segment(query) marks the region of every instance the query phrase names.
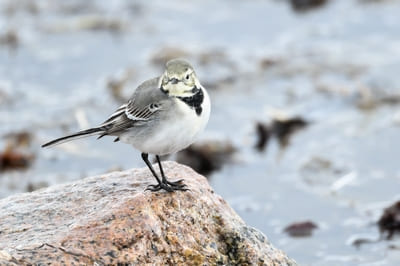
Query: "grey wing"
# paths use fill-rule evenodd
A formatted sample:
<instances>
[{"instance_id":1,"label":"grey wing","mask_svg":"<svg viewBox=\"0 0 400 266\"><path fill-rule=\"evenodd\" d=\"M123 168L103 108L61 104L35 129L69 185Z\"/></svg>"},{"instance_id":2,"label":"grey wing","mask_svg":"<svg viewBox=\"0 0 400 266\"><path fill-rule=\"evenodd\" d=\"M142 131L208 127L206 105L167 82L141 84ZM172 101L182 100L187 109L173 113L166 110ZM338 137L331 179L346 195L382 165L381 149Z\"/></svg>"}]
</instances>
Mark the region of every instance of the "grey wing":
<instances>
[{"instance_id":1,"label":"grey wing","mask_svg":"<svg viewBox=\"0 0 400 266\"><path fill-rule=\"evenodd\" d=\"M135 103L135 99L131 99L128 103L125 109L125 115L130 119L136 121L145 121L149 120L154 113L160 109L161 103L162 102L153 102L146 105L144 107L140 105Z\"/></svg>"},{"instance_id":2,"label":"grey wing","mask_svg":"<svg viewBox=\"0 0 400 266\"><path fill-rule=\"evenodd\" d=\"M135 99L133 98L126 104L121 105L106 121L105 121L99 126L104 129L104 133L98 138L108 135L118 135L124 131L137 125L142 125L151 120L153 116L157 111L161 109L161 103L156 102L152 103L142 106L135 104Z\"/></svg>"},{"instance_id":3,"label":"grey wing","mask_svg":"<svg viewBox=\"0 0 400 266\"><path fill-rule=\"evenodd\" d=\"M104 134L99 137L106 135L116 135L132 127L145 124L153 119L155 114L160 110L163 109L163 105L167 103L168 97L159 90L157 88L158 78L153 78L142 83L135 91L128 103L124 104L117 109L101 126L104 130Z\"/></svg>"}]
</instances>

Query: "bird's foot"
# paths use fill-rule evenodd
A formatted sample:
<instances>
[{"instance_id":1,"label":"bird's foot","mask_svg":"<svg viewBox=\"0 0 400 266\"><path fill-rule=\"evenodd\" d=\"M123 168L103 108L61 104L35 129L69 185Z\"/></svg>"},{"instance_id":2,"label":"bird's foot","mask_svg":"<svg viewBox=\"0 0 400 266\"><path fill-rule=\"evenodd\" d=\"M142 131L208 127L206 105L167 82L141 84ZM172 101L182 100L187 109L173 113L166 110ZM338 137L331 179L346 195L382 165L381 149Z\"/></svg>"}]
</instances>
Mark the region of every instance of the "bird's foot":
<instances>
[{"instance_id":1,"label":"bird's foot","mask_svg":"<svg viewBox=\"0 0 400 266\"><path fill-rule=\"evenodd\" d=\"M183 184L183 182L185 180L181 179L180 179L176 181L168 181L166 178L165 180L164 178L163 183L166 184L173 186L180 186L184 187L187 185Z\"/></svg>"},{"instance_id":2,"label":"bird's foot","mask_svg":"<svg viewBox=\"0 0 400 266\"><path fill-rule=\"evenodd\" d=\"M168 192L179 191L185 191L189 190L185 184L182 184L182 180L177 180L179 181L173 182L166 181L165 183L161 183L156 185L149 185L146 189L145 191L149 190L153 192L154 192L158 191L162 189Z\"/></svg>"}]
</instances>

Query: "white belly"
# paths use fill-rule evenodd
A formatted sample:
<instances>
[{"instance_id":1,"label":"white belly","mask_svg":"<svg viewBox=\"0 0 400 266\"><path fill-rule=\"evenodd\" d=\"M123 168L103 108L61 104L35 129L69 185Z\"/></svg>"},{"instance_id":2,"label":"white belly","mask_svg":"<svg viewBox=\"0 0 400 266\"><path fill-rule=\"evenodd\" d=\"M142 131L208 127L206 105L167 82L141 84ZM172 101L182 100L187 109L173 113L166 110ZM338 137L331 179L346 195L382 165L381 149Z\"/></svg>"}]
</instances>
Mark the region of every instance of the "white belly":
<instances>
[{"instance_id":1,"label":"white belly","mask_svg":"<svg viewBox=\"0 0 400 266\"><path fill-rule=\"evenodd\" d=\"M166 121L160 123L158 127L146 136L140 137L138 138L137 134L134 130L126 133L120 137L123 142L129 143L142 152L152 154L162 155L174 153L185 148L194 142L199 133L204 129L208 121L210 113L210 104L209 97L206 91L204 89L204 101L202 105L203 110L200 116L196 114L196 112L180 100L176 99L177 105L177 115L175 120L173 115Z\"/></svg>"}]
</instances>

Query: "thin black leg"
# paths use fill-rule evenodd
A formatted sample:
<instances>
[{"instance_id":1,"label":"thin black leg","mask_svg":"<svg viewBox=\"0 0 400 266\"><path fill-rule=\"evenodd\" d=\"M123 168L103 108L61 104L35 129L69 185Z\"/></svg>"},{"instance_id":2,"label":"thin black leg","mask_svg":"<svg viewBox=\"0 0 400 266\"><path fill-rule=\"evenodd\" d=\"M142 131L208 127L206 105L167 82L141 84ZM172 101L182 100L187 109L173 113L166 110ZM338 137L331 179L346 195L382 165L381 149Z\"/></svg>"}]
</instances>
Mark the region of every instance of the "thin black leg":
<instances>
[{"instance_id":1,"label":"thin black leg","mask_svg":"<svg viewBox=\"0 0 400 266\"><path fill-rule=\"evenodd\" d=\"M173 192L175 190L187 190L184 184L175 184L175 182L169 182L166 180L158 155L157 158L162 176L162 180L161 181L159 177L153 168L149 160L148 159L148 155L147 153L143 153L141 154L142 158L156 179L158 183L157 185L150 185L145 189L147 190L154 191L158 191L162 189L163 189L169 192Z\"/></svg>"},{"instance_id":2,"label":"thin black leg","mask_svg":"<svg viewBox=\"0 0 400 266\"><path fill-rule=\"evenodd\" d=\"M146 190L157 191L163 188L168 191L173 191L166 188L164 188L163 184L153 168L151 164L148 159L148 155L147 153L143 153L141 154L142 158L152 173L153 175L156 179L158 183L158 185L149 185L146 189Z\"/></svg>"},{"instance_id":3,"label":"thin black leg","mask_svg":"<svg viewBox=\"0 0 400 266\"><path fill-rule=\"evenodd\" d=\"M186 187L186 185L182 183L183 181L183 179L178 180L173 182L167 180L167 179L164 173L162 166L161 161L158 155L156 155L156 159L158 163L160 171L162 178L162 183L167 184L175 188L175 187L182 188Z\"/></svg>"},{"instance_id":4,"label":"thin black leg","mask_svg":"<svg viewBox=\"0 0 400 266\"><path fill-rule=\"evenodd\" d=\"M141 154L142 158L152 173L153 175L156 179L159 184L161 184L161 181L156 173L148 159L148 155L147 153L143 153Z\"/></svg>"},{"instance_id":5,"label":"thin black leg","mask_svg":"<svg viewBox=\"0 0 400 266\"><path fill-rule=\"evenodd\" d=\"M166 179L162 166L160 159L158 155L155 156L158 163L158 164L162 178L162 182L165 183Z\"/></svg>"}]
</instances>

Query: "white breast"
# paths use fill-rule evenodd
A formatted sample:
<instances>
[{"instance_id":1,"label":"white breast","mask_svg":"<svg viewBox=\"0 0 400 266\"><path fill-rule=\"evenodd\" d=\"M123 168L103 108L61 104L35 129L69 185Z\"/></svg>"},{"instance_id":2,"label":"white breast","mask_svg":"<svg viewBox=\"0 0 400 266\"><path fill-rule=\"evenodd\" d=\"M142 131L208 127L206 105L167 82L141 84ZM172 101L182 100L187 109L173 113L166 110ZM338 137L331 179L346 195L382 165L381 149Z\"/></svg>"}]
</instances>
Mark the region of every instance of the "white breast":
<instances>
[{"instance_id":1,"label":"white breast","mask_svg":"<svg viewBox=\"0 0 400 266\"><path fill-rule=\"evenodd\" d=\"M204 129L209 119L210 111L210 100L206 90L203 89L204 97L201 114L197 115L194 109L190 107L179 99L175 99L176 105L175 115L171 115L166 121L161 122L157 129L153 130L152 133L139 139L133 135L135 132L129 133L121 138L122 141L133 144L134 147L143 152L153 154L162 155L174 153L185 148L194 142L199 133Z\"/></svg>"}]
</instances>

